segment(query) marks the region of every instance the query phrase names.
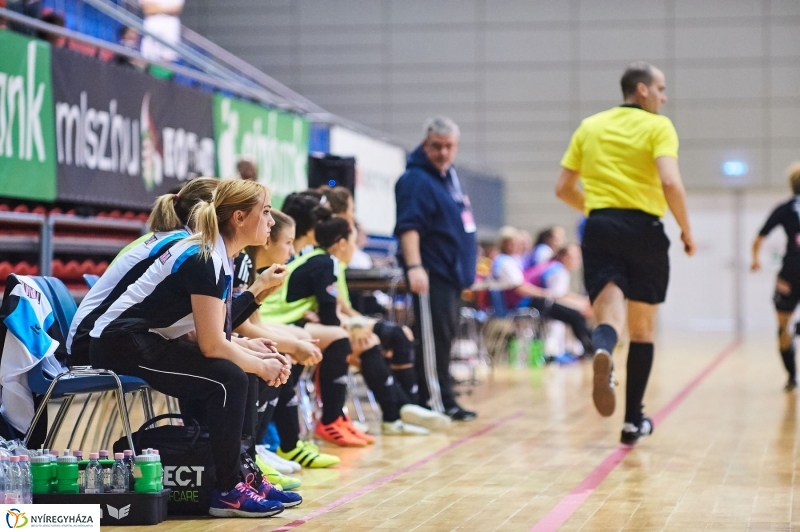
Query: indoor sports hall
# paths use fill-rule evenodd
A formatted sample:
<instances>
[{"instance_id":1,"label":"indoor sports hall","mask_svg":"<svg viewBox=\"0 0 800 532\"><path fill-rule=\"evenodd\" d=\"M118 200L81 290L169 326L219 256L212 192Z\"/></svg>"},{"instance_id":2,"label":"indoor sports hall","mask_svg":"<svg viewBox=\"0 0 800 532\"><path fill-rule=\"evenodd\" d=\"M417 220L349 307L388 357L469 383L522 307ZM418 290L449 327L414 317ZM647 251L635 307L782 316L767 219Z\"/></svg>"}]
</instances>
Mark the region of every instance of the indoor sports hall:
<instances>
[{"instance_id":1,"label":"indoor sports hall","mask_svg":"<svg viewBox=\"0 0 800 532\"><path fill-rule=\"evenodd\" d=\"M799 0L0 0L0 511L9 530L207 531L790 531L800 526L800 503L795 498L798 444L797 307L800 302L800 23Z\"/></svg>"}]
</instances>

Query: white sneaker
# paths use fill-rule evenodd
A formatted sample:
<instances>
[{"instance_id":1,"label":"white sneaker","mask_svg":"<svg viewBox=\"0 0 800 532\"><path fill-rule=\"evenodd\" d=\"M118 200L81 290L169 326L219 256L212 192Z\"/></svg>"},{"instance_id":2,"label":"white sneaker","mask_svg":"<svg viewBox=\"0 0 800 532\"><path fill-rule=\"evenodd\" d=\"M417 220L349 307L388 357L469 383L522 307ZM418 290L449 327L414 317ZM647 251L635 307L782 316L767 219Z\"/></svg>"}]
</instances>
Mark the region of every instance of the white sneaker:
<instances>
[{"instance_id":1,"label":"white sneaker","mask_svg":"<svg viewBox=\"0 0 800 532\"><path fill-rule=\"evenodd\" d=\"M278 456L274 453L268 450L265 446L257 445L256 450L257 454L268 464L275 468L279 473L287 475L297 471L303 467L291 461L286 460Z\"/></svg>"},{"instance_id":2,"label":"white sneaker","mask_svg":"<svg viewBox=\"0 0 800 532\"><path fill-rule=\"evenodd\" d=\"M429 430L423 427L404 422L403 420L397 420L394 422L383 422L381 427L383 435L408 435L421 436L430 434Z\"/></svg>"},{"instance_id":3,"label":"white sneaker","mask_svg":"<svg viewBox=\"0 0 800 532\"><path fill-rule=\"evenodd\" d=\"M424 427L430 430L438 431L447 429L451 425L452 421L450 417L444 414L440 413L412 404L408 404L401 407L400 412L401 419L405 422Z\"/></svg>"},{"instance_id":4,"label":"white sneaker","mask_svg":"<svg viewBox=\"0 0 800 532\"><path fill-rule=\"evenodd\" d=\"M357 429L362 432L366 434L369 434L370 430L370 428L368 424L360 422L361 421L351 420L351 424Z\"/></svg>"}]
</instances>

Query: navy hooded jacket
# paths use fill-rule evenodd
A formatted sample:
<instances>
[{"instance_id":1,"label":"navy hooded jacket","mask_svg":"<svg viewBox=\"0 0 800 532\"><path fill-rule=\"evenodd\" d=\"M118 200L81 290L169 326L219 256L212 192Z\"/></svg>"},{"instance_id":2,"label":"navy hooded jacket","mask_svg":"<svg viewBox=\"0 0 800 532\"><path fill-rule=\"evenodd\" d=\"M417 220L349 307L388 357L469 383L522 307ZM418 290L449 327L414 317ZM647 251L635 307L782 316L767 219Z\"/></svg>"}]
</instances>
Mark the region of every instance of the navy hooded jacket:
<instances>
[{"instance_id":1,"label":"navy hooded jacket","mask_svg":"<svg viewBox=\"0 0 800 532\"><path fill-rule=\"evenodd\" d=\"M407 169L395 185L397 220L394 234L398 237L410 230L416 230L420 236L420 249L422 264L429 273L460 289L466 288L474 284L476 264L476 234L465 232L462 216L465 205L457 190L458 179L452 166L444 178L428 159L420 145L407 158Z\"/></svg>"}]
</instances>

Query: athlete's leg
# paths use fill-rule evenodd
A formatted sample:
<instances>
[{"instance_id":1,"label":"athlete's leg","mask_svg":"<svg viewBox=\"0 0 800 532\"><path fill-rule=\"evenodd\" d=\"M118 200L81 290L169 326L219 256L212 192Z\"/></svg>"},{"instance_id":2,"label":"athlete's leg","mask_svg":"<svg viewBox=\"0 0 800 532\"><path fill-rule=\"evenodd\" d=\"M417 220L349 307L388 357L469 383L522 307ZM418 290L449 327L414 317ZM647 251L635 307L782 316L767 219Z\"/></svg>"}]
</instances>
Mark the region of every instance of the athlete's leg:
<instances>
[{"instance_id":1,"label":"athlete's leg","mask_svg":"<svg viewBox=\"0 0 800 532\"><path fill-rule=\"evenodd\" d=\"M788 330L792 312L778 310L777 313L778 325L779 347L782 360L789 377L788 389L793 382L796 384L796 366L795 359L794 338L793 331Z\"/></svg>"},{"instance_id":2,"label":"athlete's leg","mask_svg":"<svg viewBox=\"0 0 800 532\"><path fill-rule=\"evenodd\" d=\"M614 283L608 282L595 299L592 306L598 324L592 334L592 343L595 350L604 350L610 354L612 354L619 335L625 325L627 312L625 297L622 290Z\"/></svg>"},{"instance_id":3,"label":"athlete's leg","mask_svg":"<svg viewBox=\"0 0 800 532\"><path fill-rule=\"evenodd\" d=\"M626 401L625 423L631 423L638 427L642 421L642 401L653 363L655 328L655 321L658 305L651 304L635 301L628 301L628 325L630 336L630 341L627 366Z\"/></svg>"}]
</instances>

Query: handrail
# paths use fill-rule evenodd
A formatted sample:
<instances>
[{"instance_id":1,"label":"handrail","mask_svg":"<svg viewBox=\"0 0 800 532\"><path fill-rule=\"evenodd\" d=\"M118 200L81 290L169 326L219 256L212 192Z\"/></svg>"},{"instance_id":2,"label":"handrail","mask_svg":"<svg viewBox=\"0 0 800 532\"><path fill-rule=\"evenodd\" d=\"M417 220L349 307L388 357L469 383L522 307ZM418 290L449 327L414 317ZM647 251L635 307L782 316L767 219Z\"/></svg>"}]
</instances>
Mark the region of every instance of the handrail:
<instances>
[{"instance_id":1,"label":"handrail","mask_svg":"<svg viewBox=\"0 0 800 532\"><path fill-rule=\"evenodd\" d=\"M6 8L0 7L0 17L23 25L111 51L118 55L160 67L202 83L210 85L220 90L230 91L242 97L260 102L270 106L278 105L275 100L265 98L266 91L255 91L248 87L189 68L171 63L148 60L134 50L71 30L19 14Z\"/></svg>"},{"instance_id":2,"label":"handrail","mask_svg":"<svg viewBox=\"0 0 800 532\"><path fill-rule=\"evenodd\" d=\"M276 93L290 101L307 112L314 113L327 113L324 109L312 101L245 61L186 26L182 24L181 31L182 38L198 47L211 53L218 60L238 70L245 76L257 82L263 87Z\"/></svg>"},{"instance_id":3,"label":"handrail","mask_svg":"<svg viewBox=\"0 0 800 532\"><path fill-rule=\"evenodd\" d=\"M158 35L149 31L145 28L141 19L122 8L105 0L81 0L120 23L137 30L140 34L148 36L157 41L162 45L172 50L188 62L201 69L233 82L238 82L249 86L254 90L265 93L264 99L272 99L273 106L277 103L268 92L257 86L249 80L241 79L234 73L185 45L181 43L171 43L163 39Z\"/></svg>"}]
</instances>

